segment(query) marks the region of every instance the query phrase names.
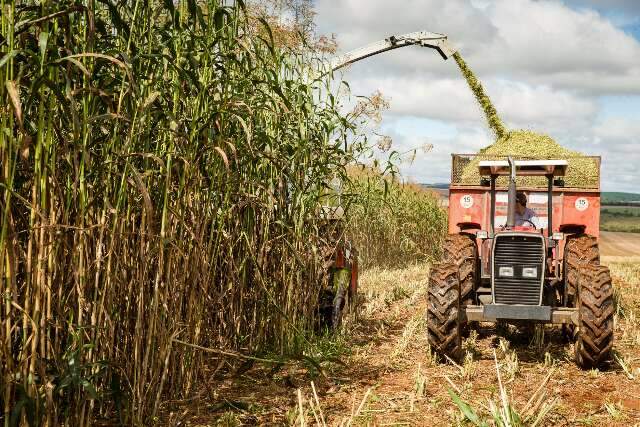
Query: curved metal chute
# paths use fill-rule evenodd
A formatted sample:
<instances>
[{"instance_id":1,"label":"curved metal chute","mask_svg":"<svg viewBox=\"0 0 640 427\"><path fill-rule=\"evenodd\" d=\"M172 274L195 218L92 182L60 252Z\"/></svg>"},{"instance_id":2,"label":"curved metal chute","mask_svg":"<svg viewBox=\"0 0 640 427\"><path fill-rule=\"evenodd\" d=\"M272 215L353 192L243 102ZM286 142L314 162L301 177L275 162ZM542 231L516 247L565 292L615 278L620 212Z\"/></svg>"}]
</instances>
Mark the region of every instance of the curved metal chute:
<instances>
[{"instance_id":1,"label":"curved metal chute","mask_svg":"<svg viewBox=\"0 0 640 427\"><path fill-rule=\"evenodd\" d=\"M445 61L457 51L449 43L446 35L424 31L419 31L401 35L393 35L385 39L354 50L336 58L331 63L331 70L336 70L350 64L374 55L402 47L414 45L436 49Z\"/></svg>"}]
</instances>

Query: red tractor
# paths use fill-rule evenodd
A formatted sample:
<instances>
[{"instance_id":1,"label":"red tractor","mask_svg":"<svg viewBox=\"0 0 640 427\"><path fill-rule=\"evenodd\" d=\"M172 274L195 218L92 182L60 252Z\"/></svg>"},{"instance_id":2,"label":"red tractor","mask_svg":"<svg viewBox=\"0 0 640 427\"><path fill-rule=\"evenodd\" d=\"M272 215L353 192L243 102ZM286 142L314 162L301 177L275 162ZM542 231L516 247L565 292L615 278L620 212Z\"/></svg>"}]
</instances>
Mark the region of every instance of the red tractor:
<instances>
[{"instance_id":1,"label":"red tractor","mask_svg":"<svg viewBox=\"0 0 640 427\"><path fill-rule=\"evenodd\" d=\"M437 354L459 360L463 354L461 339L471 322L502 322L516 324L546 323L562 324L575 342L575 358L578 365L585 369L604 366L610 360L613 341L613 315L615 310L609 268L600 265L598 244L600 201L599 175L600 157L584 157L582 161L593 162L597 175L592 181L566 187L563 180L568 166L567 160L495 158L484 161L480 155L454 155L449 198L449 234L444 245L442 260L432 268L429 279L427 323L429 344ZM516 220L516 201L523 193L536 217L536 221ZM478 182L469 182L467 173L470 167L479 172Z\"/></svg>"}]
</instances>

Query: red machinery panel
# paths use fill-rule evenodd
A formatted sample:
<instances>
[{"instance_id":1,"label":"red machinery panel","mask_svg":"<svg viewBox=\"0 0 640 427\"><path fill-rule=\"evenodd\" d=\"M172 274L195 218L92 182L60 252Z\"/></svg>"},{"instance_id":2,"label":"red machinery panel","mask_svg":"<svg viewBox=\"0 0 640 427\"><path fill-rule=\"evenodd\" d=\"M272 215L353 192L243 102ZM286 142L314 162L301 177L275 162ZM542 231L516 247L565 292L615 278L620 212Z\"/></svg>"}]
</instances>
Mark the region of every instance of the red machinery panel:
<instances>
[{"instance_id":1,"label":"red machinery panel","mask_svg":"<svg viewBox=\"0 0 640 427\"><path fill-rule=\"evenodd\" d=\"M460 224L467 223L465 224L478 223L481 229L486 229L489 224L486 214L488 212L489 191L482 189L472 189L468 188L458 189L451 188L449 195L449 233L456 233L460 231Z\"/></svg>"},{"instance_id":2,"label":"red machinery panel","mask_svg":"<svg viewBox=\"0 0 640 427\"><path fill-rule=\"evenodd\" d=\"M588 191L555 187L553 193L553 231L559 231L562 226L585 226L585 232L595 237L599 237L600 195L599 191ZM473 223L477 223L483 231L490 229L491 204L490 188L481 187L457 187L451 186L449 197L449 233L460 233L461 228L468 227ZM535 211L541 228L546 229L548 223L547 194L545 189L522 189L528 199L528 207ZM496 190L496 199L495 226L500 227L506 223L507 207L507 194L504 189Z\"/></svg>"},{"instance_id":3,"label":"red machinery panel","mask_svg":"<svg viewBox=\"0 0 640 427\"><path fill-rule=\"evenodd\" d=\"M563 206L562 220L561 224L566 226L572 224L581 225L585 226L585 233L599 238L600 208L600 192L573 191L569 190L564 192L562 208Z\"/></svg>"}]
</instances>

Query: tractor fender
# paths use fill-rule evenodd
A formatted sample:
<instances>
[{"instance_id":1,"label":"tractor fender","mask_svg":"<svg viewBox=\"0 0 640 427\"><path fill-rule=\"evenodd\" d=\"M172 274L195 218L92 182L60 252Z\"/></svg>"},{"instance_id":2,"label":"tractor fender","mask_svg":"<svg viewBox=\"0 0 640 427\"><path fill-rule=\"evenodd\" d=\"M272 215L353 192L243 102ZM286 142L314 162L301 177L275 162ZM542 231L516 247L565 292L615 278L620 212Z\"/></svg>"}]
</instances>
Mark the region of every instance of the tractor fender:
<instances>
[{"instance_id":1,"label":"tractor fender","mask_svg":"<svg viewBox=\"0 0 640 427\"><path fill-rule=\"evenodd\" d=\"M585 232L586 228L587 227L583 224L575 224L570 223L566 224L561 224L559 228L559 231L566 234L581 234Z\"/></svg>"},{"instance_id":2,"label":"tractor fender","mask_svg":"<svg viewBox=\"0 0 640 427\"><path fill-rule=\"evenodd\" d=\"M463 232L471 230L479 230L481 229L481 225L479 223L475 222L458 222L456 225L458 226L461 232Z\"/></svg>"}]
</instances>

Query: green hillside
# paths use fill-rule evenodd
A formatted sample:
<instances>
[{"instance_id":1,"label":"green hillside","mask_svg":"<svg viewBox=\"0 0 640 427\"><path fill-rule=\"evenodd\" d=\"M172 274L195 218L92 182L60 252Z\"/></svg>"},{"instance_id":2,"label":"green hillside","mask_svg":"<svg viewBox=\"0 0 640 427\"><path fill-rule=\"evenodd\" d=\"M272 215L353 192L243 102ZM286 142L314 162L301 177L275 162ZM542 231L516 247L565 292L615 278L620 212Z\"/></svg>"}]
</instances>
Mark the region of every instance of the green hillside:
<instances>
[{"instance_id":1,"label":"green hillside","mask_svg":"<svg viewBox=\"0 0 640 427\"><path fill-rule=\"evenodd\" d=\"M601 204L604 205L634 203L640 204L640 194L635 193L615 192L601 192Z\"/></svg>"}]
</instances>

